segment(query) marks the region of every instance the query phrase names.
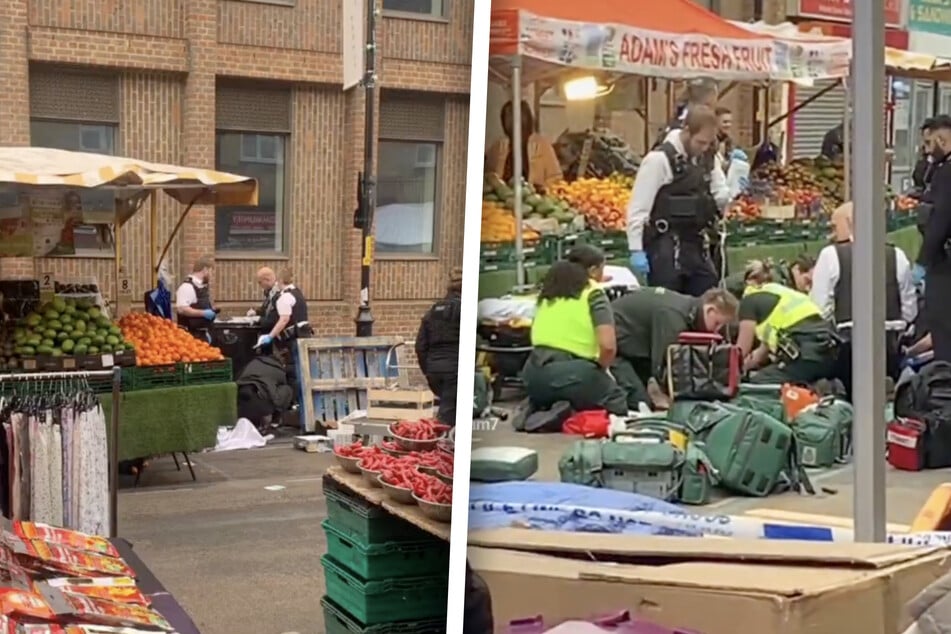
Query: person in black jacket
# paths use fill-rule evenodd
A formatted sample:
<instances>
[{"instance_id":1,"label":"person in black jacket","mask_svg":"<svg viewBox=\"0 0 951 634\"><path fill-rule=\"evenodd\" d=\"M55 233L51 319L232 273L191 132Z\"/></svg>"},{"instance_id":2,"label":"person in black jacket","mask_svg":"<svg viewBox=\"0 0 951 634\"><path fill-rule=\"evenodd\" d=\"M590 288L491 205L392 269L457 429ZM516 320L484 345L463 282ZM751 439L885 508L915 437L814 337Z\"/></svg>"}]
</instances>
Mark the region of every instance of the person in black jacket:
<instances>
[{"instance_id":1,"label":"person in black jacket","mask_svg":"<svg viewBox=\"0 0 951 634\"><path fill-rule=\"evenodd\" d=\"M844 153L844 125L841 123L832 128L824 135L821 150L821 156L834 161L843 157Z\"/></svg>"},{"instance_id":2,"label":"person in black jacket","mask_svg":"<svg viewBox=\"0 0 951 634\"><path fill-rule=\"evenodd\" d=\"M271 425L273 417L281 414L290 408L294 399L293 387L288 383L285 367L284 351L278 349L272 354L255 356L242 371L236 382L238 390L238 416L249 420L262 431Z\"/></svg>"},{"instance_id":3,"label":"person in black jacket","mask_svg":"<svg viewBox=\"0 0 951 634\"><path fill-rule=\"evenodd\" d=\"M919 211L919 226L922 236L922 243L913 272L915 282L925 281L925 320L932 337L935 360L951 361L951 321L948 317L951 312L951 116L941 115L933 119L932 142L932 167L931 180L924 193Z\"/></svg>"},{"instance_id":4,"label":"person in black jacket","mask_svg":"<svg viewBox=\"0 0 951 634\"><path fill-rule=\"evenodd\" d=\"M463 634L492 634L494 630L494 620L492 610L491 596L488 588L484 581L471 567L467 560L466 565L466 575L464 609Z\"/></svg>"},{"instance_id":5,"label":"person in black jacket","mask_svg":"<svg viewBox=\"0 0 951 634\"><path fill-rule=\"evenodd\" d=\"M454 267L451 272L447 295L435 303L423 317L415 342L415 348L418 364L431 390L439 399L438 418L443 424L455 426L459 339L461 304L462 272L461 267Z\"/></svg>"},{"instance_id":6,"label":"person in black jacket","mask_svg":"<svg viewBox=\"0 0 951 634\"><path fill-rule=\"evenodd\" d=\"M921 146L919 156L914 168L912 175L914 190L913 194L920 196L925 190L930 180L932 169L933 134L935 122L934 118L930 118L925 120L920 129L921 137Z\"/></svg>"}]
</instances>

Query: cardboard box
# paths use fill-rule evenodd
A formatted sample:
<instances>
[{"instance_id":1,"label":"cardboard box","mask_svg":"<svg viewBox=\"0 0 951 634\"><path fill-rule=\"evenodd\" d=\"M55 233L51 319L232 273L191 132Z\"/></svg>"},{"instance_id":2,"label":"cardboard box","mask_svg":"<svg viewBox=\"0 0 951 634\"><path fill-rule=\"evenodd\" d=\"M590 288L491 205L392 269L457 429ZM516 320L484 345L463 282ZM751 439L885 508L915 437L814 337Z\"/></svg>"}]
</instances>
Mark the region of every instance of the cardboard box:
<instances>
[{"instance_id":1,"label":"cardboard box","mask_svg":"<svg viewBox=\"0 0 951 634\"><path fill-rule=\"evenodd\" d=\"M873 544L841 544L783 541L648 537L548 532L519 529L474 532L469 537L469 561L490 588L497 632L504 632L510 620L543 615L548 623L626 610L665 626L688 628L707 634L900 634L911 622L904 606L922 589L951 570L951 552L942 549Z\"/></svg>"}]
</instances>

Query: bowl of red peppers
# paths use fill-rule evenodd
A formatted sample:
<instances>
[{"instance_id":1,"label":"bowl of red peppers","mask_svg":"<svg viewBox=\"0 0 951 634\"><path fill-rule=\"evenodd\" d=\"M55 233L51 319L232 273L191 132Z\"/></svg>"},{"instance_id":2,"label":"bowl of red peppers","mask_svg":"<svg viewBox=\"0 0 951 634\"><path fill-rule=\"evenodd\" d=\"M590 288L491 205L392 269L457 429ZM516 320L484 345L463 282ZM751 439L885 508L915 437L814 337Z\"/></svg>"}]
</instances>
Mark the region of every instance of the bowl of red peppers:
<instances>
[{"instance_id":1,"label":"bowl of red peppers","mask_svg":"<svg viewBox=\"0 0 951 634\"><path fill-rule=\"evenodd\" d=\"M412 505L416 504L413 494L413 484L416 478L420 476L413 461L398 459L385 466L379 477L379 482L389 498L398 503Z\"/></svg>"},{"instance_id":2,"label":"bowl of red peppers","mask_svg":"<svg viewBox=\"0 0 951 634\"><path fill-rule=\"evenodd\" d=\"M452 486L431 475L421 474L413 481L413 496L423 515L433 520L444 523L450 523L452 515Z\"/></svg>"},{"instance_id":3,"label":"bowl of red peppers","mask_svg":"<svg viewBox=\"0 0 951 634\"><path fill-rule=\"evenodd\" d=\"M360 440L351 444L343 446L336 446L333 451L336 462L347 472L355 474L362 474L358 464L366 453L379 453L378 447L365 447Z\"/></svg>"},{"instance_id":4,"label":"bowl of red peppers","mask_svg":"<svg viewBox=\"0 0 951 634\"><path fill-rule=\"evenodd\" d=\"M440 440L444 438L448 427L432 420L424 419L417 421L400 421L389 426L388 430L389 434L395 441L399 449L406 451L429 451L435 449Z\"/></svg>"},{"instance_id":5,"label":"bowl of red peppers","mask_svg":"<svg viewBox=\"0 0 951 634\"><path fill-rule=\"evenodd\" d=\"M358 467L363 476L363 478L371 487L380 488L381 486L378 479L382 472L386 460L392 457L381 452L365 455L358 464Z\"/></svg>"}]
</instances>

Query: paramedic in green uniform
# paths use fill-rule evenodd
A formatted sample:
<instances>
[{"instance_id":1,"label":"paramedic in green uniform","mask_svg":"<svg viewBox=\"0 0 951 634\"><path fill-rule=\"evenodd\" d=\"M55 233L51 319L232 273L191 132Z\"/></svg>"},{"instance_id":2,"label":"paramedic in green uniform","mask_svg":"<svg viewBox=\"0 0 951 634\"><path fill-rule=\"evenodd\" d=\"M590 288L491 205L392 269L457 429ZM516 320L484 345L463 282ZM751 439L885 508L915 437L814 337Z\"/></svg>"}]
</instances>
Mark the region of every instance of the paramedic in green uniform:
<instances>
[{"instance_id":1,"label":"paramedic in green uniform","mask_svg":"<svg viewBox=\"0 0 951 634\"><path fill-rule=\"evenodd\" d=\"M744 357L744 369L753 371L750 377L751 382L763 384L780 384L788 382L807 384L834 377L837 340L833 324L822 317L821 310L808 295L775 282L762 262L754 261L747 266L746 277L747 286L739 308L739 333L737 342Z\"/></svg>"},{"instance_id":2,"label":"paramedic in green uniform","mask_svg":"<svg viewBox=\"0 0 951 634\"><path fill-rule=\"evenodd\" d=\"M736 318L738 302L733 295L719 288L709 289L700 297L689 296L663 288L643 288L623 295L612 303L618 339L618 356L611 368L612 373L627 395L627 405L630 410L637 410L640 402L659 409L668 408L669 401L661 386L666 364L667 349L685 332L716 332Z\"/></svg>"},{"instance_id":3,"label":"paramedic in green uniform","mask_svg":"<svg viewBox=\"0 0 951 634\"><path fill-rule=\"evenodd\" d=\"M584 245L573 248L567 260L557 262L551 267L543 281L531 331L533 349L523 370L523 378L528 397L535 408L544 410L561 401L567 401L575 411L602 409L617 415L627 415L627 399L607 370L613 361L616 353L616 335L610 303L598 282L603 278L604 254L595 247Z\"/></svg>"}]
</instances>

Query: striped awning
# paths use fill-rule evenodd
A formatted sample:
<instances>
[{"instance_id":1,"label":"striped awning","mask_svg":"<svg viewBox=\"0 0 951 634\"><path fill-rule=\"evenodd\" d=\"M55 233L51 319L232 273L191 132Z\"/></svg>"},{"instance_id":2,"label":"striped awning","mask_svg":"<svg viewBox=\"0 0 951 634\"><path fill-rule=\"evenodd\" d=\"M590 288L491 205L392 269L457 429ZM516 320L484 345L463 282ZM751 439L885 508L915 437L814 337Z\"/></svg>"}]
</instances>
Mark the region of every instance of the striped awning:
<instances>
[{"instance_id":1,"label":"striped awning","mask_svg":"<svg viewBox=\"0 0 951 634\"><path fill-rule=\"evenodd\" d=\"M0 188L7 186L26 188L94 188L130 191L152 189L161 189L181 203L225 205L258 205L258 184L254 178L216 171L159 164L128 158L34 147L0 147Z\"/></svg>"}]
</instances>

